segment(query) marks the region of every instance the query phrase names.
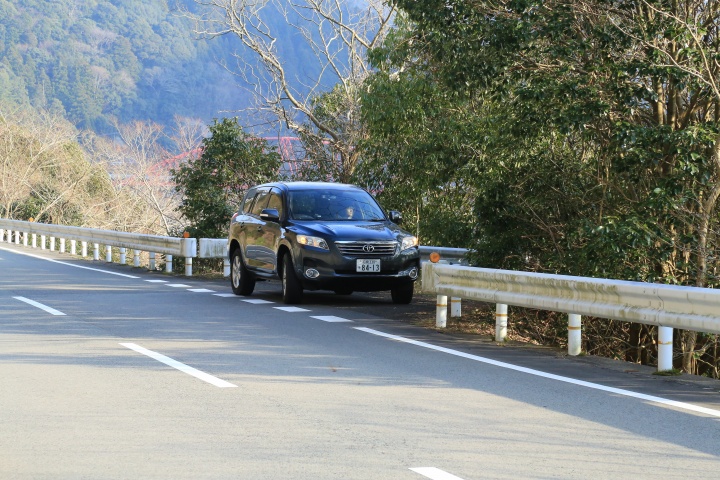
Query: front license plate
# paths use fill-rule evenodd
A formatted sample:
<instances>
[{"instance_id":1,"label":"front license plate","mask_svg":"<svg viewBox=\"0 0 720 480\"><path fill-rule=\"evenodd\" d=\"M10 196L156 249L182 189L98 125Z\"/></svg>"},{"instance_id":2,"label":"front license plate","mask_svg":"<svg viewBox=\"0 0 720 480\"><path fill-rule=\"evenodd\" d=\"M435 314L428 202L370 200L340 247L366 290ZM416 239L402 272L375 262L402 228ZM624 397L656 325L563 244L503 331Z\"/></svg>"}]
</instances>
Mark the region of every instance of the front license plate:
<instances>
[{"instance_id":1,"label":"front license plate","mask_svg":"<svg viewBox=\"0 0 720 480\"><path fill-rule=\"evenodd\" d=\"M358 272L381 272L380 265L380 259L357 259L356 270Z\"/></svg>"}]
</instances>

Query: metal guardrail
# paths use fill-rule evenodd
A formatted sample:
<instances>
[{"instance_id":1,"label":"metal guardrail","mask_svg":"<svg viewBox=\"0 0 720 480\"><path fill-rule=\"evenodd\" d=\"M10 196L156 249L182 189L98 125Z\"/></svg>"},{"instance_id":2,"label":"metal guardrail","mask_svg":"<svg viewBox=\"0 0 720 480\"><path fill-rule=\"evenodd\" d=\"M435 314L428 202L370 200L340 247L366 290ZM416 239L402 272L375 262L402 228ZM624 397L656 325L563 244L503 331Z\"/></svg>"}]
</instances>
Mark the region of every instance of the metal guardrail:
<instances>
[{"instance_id":1,"label":"metal guardrail","mask_svg":"<svg viewBox=\"0 0 720 480\"><path fill-rule=\"evenodd\" d=\"M424 292L438 295L438 305L447 304L447 296L484 301L496 304L496 341L503 341L507 333L507 305L569 313L568 354L579 355L581 348L581 315L659 326L658 353L658 370L672 370L672 344L673 328L683 329L709 333L720 333L720 290L702 288L557 275L424 263L421 287ZM439 306L437 312L437 325L444 327L447 311Z\"/></svg>"},{"instance_id":2,"label":"metal guardrail","mask_svg":"<svg viewBox=\"0 0 720 480\"><path fill-rule=\"evenodd\" d=\"M180 238L132 233L49 224L12 220L0 219L0 228L13 231L59 238L71 239L104 245L134 249L172 255L195 257L196 239Z\"/></svg>"},{"instance_id":3,"label":"metal guardrail","mask_svg":"<svg viewBox=\"0 0 720 480\"><path fill-rule=\"evenodd\" d=\"M99 260L99 245L106 246L106 258L107 262L112 262L112 247L118 247L120 251L120 263L125 263L125 249L134 249L135 266L139 266L139 252L150 252L151 269L154 269L155 253L166 254L166 271L171 271L172 259L173 254L185 258L185 275L192 276L192 258L197 257L197 240L193 238L179 238L95 229L4 219L0 218L0 243L6 237L8 242L13 242L12 234L14 231L14 243L20 244L22 235L22 242L26 247L30 241L33 247L37 246L37 237L40 236L40 248L45 249L47 236L50 241L50 250L55 250L55 240L60 239L60 252L65 253L65 240L71 240L71 253L75 254L75 245L78 241L82 243L82 255L87 257L87 244L92 244L94 248L94 259Z\"/></svg>"},{"instance_id":4,"label":"metal guardrail","mask_svg":"<svg viewBox=\"0 0 720 480\"><path fill-rule=\"evenodd\" d=\"M44 250L47 236L50 241L50 250L55 250L55 239L60 239L60 250L64 253L65 249L64 244L65 240L70 240L72 253L75 254L75 242L82 242L82 256L87 256L87 244L94 245L94 259L99 261L99 245L106 247L106 262L112 262L112 247L120 248L120 263L125 263L125 250L130 249L134 250L134 265L139 267L139 252L148 252L150 257L150 269L155 270L155 254L166 254L165 271L171 271L173 256L185 257L185 275L192 276L192 258L224 259L223 275L227 277L230 273L229 259L227 257L227 239L194 238L179 238L67 226L6 219L0 218L0 243L8 236L8 243L13 241L11 237L14 231L14 242L20 244L22 235L25 246L30 242L34 248L37 244L37 236L40 236L40 245ZM465 249L429 246L419 246L422 261L428 261L430 253L436 252L441 255L442 262L452 264L467 264L465 257L468 251Z\"/></svg>"},{"instance_id":5,"label":"metal guardrail","mask_svg":"<svg viewBox=\"0 0 720 480\"><path fill-rule=\"evenodd\" d=\"M223 276L227 278L230 274L230 264L228 254L228 240L225 238L220 239L200 238L198 245L198 258L219 259L223 259Z\"/></svg>"}]
</instances>

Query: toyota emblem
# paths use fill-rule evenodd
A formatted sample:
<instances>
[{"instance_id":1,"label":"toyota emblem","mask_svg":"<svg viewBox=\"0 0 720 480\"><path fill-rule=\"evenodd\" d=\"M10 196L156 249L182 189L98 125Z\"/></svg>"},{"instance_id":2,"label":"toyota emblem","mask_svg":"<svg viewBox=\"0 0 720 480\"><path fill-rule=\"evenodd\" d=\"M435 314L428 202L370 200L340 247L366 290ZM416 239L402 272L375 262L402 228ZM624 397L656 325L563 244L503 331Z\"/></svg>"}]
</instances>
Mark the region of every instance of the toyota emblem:
<instances>
[{"instance_id":1,"label":"toyota emblem","mask_svg":"<svg viewBox=\"0 0 720 480\"><path fill-rule=\"evenodd\" d=\"M371 253L374 252L375 249L373 245L367 244L363 246L363 251L367 253Z\"/></svg>"}]
</instances>

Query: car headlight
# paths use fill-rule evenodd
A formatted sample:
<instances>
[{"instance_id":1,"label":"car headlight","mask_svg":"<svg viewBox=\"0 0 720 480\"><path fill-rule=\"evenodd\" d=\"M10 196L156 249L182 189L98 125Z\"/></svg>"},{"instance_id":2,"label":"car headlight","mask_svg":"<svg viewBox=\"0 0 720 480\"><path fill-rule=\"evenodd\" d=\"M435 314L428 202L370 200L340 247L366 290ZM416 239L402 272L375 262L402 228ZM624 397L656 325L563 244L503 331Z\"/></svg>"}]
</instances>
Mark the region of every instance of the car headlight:
<instances>
[{"instance_id":1,"label":"car headlight","mask_svg":"<svg viewBox=\"0 0 720 480\"><path fill-rule=\"evenodd\" d=\"M410 248L418 246L418 241L417 237L413 236L407 236L402 239L401 247L401 251L403 251Z\"/></svg>"},{"instance_id":2,"label":"car headlight","mask_svg":"<svg viewBox=\"0 0 720 480\"><path fill-rule=\"evenodd\" d=\"M297 238L298 243L302 245L317 247L325 250L329 250L328 244L323 238L311 236L302 235L298 235Z\"/></svg>"}]
</instances>

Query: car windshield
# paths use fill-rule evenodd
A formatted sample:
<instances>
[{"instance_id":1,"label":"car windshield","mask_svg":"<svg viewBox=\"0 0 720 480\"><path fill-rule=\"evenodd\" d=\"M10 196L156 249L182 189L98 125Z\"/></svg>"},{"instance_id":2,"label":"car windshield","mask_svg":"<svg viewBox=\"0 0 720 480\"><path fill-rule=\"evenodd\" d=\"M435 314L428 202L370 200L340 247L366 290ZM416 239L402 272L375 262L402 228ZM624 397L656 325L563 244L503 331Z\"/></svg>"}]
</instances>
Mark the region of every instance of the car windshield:
<instances>
[{"instance_id":1,"label":"car windshield","mask_svg":"<svg viewBox=\"0 0 720 480\"><path fill-rule=\"evenodd\" d=\"M366 192L362 190L320 190L305 190L289 192L290 219L299 220L350 221L385 221L385 214L372 197Z\"/></svg>"}]
</instances>

